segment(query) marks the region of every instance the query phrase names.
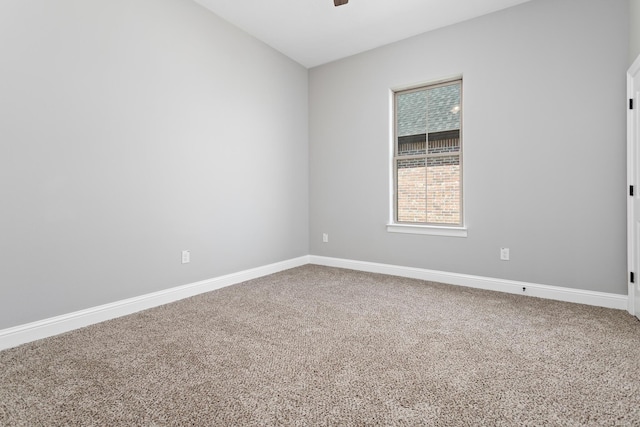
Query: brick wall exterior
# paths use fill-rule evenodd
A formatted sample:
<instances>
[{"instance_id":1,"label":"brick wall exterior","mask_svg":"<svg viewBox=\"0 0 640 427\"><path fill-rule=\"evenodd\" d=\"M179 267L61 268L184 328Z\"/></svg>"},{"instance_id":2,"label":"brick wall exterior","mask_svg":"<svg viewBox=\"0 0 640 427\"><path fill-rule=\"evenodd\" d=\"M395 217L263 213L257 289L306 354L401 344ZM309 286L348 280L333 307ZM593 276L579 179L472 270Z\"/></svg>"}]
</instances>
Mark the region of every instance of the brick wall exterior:
<instances>
[{"instance_id":1,"label":"brick wall exterior","mask_svg":"<svg viewBox=\"0 0 640 427\"><path fill-rule=\"evenodd\" d=\"M451 156L405 159L399 159L397 167L397 200L398 221L403 222L445 224L460 224L460 177L459 138L442 140L429 141L429 153L456 153ZM404 144L404 150L398 154L405 156L425 154L426 148L426 143L422 141L422 147L413 140L410 144Z\"/></svg>"},{"instance_id":2,"label":"brick wall exterior","mask_svg":"<svg viewBox=\"0 0 640 427\"><path fill-rule=\"evenodd\" d=\"M460 223L460 167L458 161L447 164L434 164L427 167L407 167L398 169L398 221L405 222L455 224Z\"/></svg>"},{"instance_id":3,"label":"brick wall exterior","mask_svg":"<svg viewBox=\"0 0 640 427\"><path fill-rule=\"evenodd\" d=\"M444 164L431 166L427 167L427 223L459 224L460 220L460 173L459 158L455 157L455 162L448 162Z\"/></svg>"},{"instance_id":4,"label":"brick wall exterior","mask_svg":"<svg viewBox=\"0 0 640 427\"><path fill-rule=\"evenodd\" d=\"M426 168L424 167L408 167L398 168L397 192L398 202L397 200L398 217L398 221L403 222L426 222L426 213L425 209L426 203L426 184L427 180L426 173Z\"/></svg>"}]
</instances>

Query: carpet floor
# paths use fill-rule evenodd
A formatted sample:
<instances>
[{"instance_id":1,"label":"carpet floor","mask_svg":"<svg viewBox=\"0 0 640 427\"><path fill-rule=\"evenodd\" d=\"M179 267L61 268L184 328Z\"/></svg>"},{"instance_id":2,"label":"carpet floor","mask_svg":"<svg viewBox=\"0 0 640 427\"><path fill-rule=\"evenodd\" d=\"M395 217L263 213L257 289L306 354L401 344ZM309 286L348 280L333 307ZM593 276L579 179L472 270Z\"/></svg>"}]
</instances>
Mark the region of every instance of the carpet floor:
<instances>
[{"instance_id":1,"label":"carpet floor","mask_svg":"<svg viewBox=\"0 0 640 427\"><path fill-rule=\"evenodd\" d=\"M0 426L76 425L319 426L427 425L432 426L502 425L613 426L640 425L640 321L621 311L320 266L307 265L0 352Z\"/></svg>"}]
</instances>

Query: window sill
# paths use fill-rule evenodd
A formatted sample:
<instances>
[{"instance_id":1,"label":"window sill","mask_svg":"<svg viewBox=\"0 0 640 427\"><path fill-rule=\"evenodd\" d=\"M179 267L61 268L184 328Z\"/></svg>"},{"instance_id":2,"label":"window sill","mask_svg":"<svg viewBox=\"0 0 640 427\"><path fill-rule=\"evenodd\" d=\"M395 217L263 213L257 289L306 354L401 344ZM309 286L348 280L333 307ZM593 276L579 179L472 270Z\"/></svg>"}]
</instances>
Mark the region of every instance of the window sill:
<instances>
[{"instance_id":1,"label":"window sill","mask_svg":"<svg viewBox=\"0 0 640 427\"><path fill-rule=\"evenodd\" d=\"M457 227L435 226L420 225L398 224L387 224L387 232L396 233L429 235L453 237L460 237L467 238L467 227Z\"/></svg>"}]
</instances>

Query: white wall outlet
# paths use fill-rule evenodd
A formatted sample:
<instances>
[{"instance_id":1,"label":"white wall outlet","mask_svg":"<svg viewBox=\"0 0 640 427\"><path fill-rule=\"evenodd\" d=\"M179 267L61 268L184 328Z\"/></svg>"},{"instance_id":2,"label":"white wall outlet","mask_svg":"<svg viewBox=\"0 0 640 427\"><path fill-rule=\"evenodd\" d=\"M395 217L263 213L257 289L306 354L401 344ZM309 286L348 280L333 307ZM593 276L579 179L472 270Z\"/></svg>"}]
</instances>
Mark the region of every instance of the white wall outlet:
<instances>
[{"instance_id":1,"label":"white wall outlet","mask_svg":"<svg viewBox=\"0 0 640 427\"><path fill-rule=\"evenodd\" d=\"M182 253L182 263L185 264L190 262L190 251L188 250L183 250Z\"/></svg>"},{"instance_id":2,"label":"white wall outlet","mask_svg":"<svg viewBox=\"0 0 640 427\"><path fill-rule=\"evenodd\" d=\"M504 261L509 261L510 259L510 252L509 248L500 248L500 259Z\"/></svg>"},{"instance_id":3,"label":"white wall outlet","mask_svg":"<svg viewBox=\"0 0 640 427\"><path fill-rule=\"evenodd\" d=\"M324 243L328 243L329 239L328 233L324 233L323 232L322 237Z\"/></svg>"}]
</instances>

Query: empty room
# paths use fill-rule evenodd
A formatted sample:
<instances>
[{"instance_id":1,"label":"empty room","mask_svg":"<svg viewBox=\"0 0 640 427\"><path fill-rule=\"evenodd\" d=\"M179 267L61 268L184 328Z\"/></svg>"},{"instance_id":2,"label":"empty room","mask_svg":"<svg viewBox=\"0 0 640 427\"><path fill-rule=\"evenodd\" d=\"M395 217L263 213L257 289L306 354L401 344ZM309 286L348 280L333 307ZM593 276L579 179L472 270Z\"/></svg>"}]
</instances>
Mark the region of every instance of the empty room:
<instances>
[{"instance_id":1,"label":"empty room","mask_svg":"<svg viewBox=\"0 0 640 427\"><path fill-rule=\"evenodd\" d=\"M640 426L640 108L640 0L0 0L0 425L397 426L546 425L569 426Z\"/></svg>"}]
</instances>

